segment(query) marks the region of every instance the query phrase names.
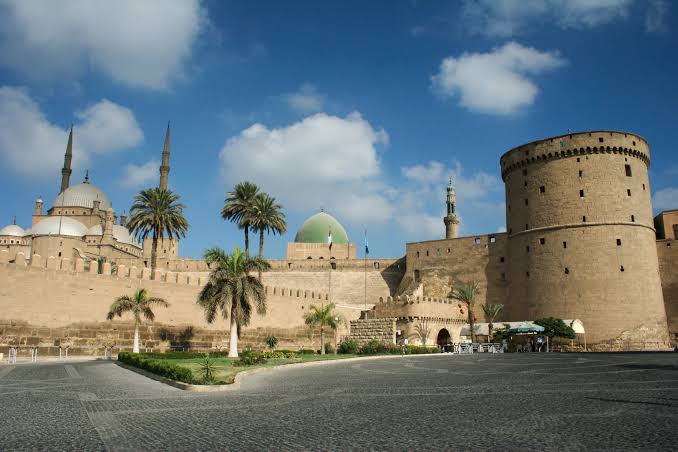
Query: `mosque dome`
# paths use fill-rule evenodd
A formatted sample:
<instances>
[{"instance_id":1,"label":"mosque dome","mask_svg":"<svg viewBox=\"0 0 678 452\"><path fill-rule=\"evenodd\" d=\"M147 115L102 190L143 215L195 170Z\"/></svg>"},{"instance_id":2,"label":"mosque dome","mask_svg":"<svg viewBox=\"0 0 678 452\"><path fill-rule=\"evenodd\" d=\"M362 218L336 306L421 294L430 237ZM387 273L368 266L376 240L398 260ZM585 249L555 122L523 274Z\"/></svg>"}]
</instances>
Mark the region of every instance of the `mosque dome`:
<instances>
[{"instance_id":1,"label":"mosque dome","mask_svg":"<svg viewBox=\"0 0 678 452\"><path fill-rule=\"evenodd\" d=\"M346 232L342 225L332 216L324 212L320 212L308 218L302 225L298 231L295 238L295 243L327 243L329 231L331 228L333 244L346 244L349 240Z\"/></svg>"},{"instance_id":2,"label":"mosque dome","mask_svg":"<svg viewBox=\"0 0 678 452\"><path fill-rule=\"evenodd\" d=\"M142 247L137 241L130 233L126 227L119 225L113 225L113 236L117 241L117 242L134 246L140 248ZM102 236L103 234L102 225L95 225L90 228L85 235L92 236Z\"/></svg>"},{"instance_id":3,"label":"mosque dome","mask_svg":"<svg viewBox=\"0 0 678 452\"><path fill-rule=\"evenodd\" d=\"M99 188L92 184L88 183L82 183L77 185L69 186L66 190L59 194L53 203L53 207L80 207L93 208L93 204L96 200L100 201L100 209L105 210L112 207L111 203L105 194Z\"/></svg>"},{"instance_id":4,"label":"mosque dome","mask_svg":"<svg viewBox=\"0 0 678 452\"><path fill-rule=\"evenodd\" d=\"M18 226L15 224L10 224L0 229L0 236L9 236L22 237L26 235L26 231L22 228Z\"/></svg>"},{"instance_id":5,"label":"mosque dome","mask_svg":"<svg viewBox=\"0 0 678 452\"><path fill-rule=\"evenodd\" d=\"M84 224L72 218L64 216L50 216L40 221L31 228L31 233L33 236L46 235L56 235L82 237L86 235L89 229Z\"/></svg>"}]
</instances>

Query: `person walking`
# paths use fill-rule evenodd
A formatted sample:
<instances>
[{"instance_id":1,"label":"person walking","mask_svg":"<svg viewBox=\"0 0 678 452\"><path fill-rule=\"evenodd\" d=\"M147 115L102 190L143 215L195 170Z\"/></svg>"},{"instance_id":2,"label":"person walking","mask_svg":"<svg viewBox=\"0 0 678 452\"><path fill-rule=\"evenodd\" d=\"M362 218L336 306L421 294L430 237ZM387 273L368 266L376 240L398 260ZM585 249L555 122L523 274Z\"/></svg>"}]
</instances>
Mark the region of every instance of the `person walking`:
<instances>
[{"instance_id":1,"label":"person walking","mask_svg":"<svg viewBox=\"0 0 678 452\"><path fill-rule=\"evenodd\" d=\"M544 339L543 336L539 335L537 338L537 351L540 352L542 351L543 343Z\"/></svg>"}]
</instances>

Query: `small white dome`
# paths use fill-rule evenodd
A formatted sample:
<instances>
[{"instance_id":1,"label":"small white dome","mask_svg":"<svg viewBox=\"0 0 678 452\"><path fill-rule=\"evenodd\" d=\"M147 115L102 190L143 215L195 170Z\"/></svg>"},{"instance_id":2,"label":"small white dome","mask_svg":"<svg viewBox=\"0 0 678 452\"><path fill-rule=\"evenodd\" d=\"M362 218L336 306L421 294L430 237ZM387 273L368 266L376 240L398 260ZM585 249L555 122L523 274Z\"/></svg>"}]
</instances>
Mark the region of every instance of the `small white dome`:
<instances>
[{"instance_id":1,"label":"small white dome","mask_svg":"<svg viewBox=\"0 0 678 452\"><path fill-rule=\"evenodd\" d=\"M26 234L24 230L20 227L15 224L10 224L0 229L0 236L9 236L22 237Z\"/></svg>"},{"instance_id":2,"label":"small white dome","mask_svg":"<svg viewBox=\"0 0 678 452\"><path fill-rule=\"evenodd\" d=\"M126 227L119 225L113 225L113 235L116 240L120 243L131 245L136 247L141 248L141 246L136 240L129 232ZM101 225L95 225L90 228L85 235L92 236L103 236L103 230Z\"/></svg>"},{"instance_id":3,"label":"small white dome","mask_svg":"<svg viewBox=\"0 0 678 452\"><path fill-rule=\"evenodd\" d=\"M59 194L53 203L53 207L80 207L93 208L93 204L96 200L100 201L100 209L105 210L111 208L111 204L106 195L99 188L92 184L88 183L82 183L68 187L65 191Z\"/></svg>"},{"instance_id":4,"label":"small white dome","mask_svg":"<svg viewBox=\"0 0 678 452\"><path fill-rule=\"evenodd\" d=\"M35 236L44 235L57 235L83 237L87 234L88 230L86 226L73 218L62 216L51 216L39 222L31 228L31 234Z\"/></svg>"}]
</instances>

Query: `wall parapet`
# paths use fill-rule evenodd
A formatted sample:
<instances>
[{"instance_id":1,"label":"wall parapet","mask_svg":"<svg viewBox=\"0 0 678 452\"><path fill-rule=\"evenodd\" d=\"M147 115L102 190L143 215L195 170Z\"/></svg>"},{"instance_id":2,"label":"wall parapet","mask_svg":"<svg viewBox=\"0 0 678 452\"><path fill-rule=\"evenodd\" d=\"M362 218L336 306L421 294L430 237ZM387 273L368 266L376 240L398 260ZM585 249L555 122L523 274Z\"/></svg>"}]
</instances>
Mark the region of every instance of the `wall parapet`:
<instances>
[{"instance_id":1,"label":"wall parapet","mask_svg":"<svg viewBox=\"0 0 678 452\"><path fill-rule=\"evenodd\" d=\"M423 297L419 296L415 297L405 295L394 297L380 298L378 303L374 307L372 311L375 318L389 318L391 317L399 319L431 319L449 322L465 322L467 319L467 310L464 304L458 300L447 298Z\"/></svg>"}]
</instances>

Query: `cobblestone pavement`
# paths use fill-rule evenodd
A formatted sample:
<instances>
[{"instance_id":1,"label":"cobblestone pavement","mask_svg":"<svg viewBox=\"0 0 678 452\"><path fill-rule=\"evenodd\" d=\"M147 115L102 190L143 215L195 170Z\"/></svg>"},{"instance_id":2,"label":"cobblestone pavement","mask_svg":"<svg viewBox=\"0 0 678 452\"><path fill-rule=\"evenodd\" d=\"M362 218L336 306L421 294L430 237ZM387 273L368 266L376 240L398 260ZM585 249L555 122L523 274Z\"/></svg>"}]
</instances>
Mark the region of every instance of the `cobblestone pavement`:
<instances>
[{"instance_id":1,"label":"cobblestone pavement","mask_svg":"<svg viewBox=\"0 0 678 452\"><path fill-rule=\"evenodd\" d=\"M549 450L675 450L678 425L678 354L543 354L445 355L339 362L303 368L290 366L249 376L238 390L221 393L187 393L146 378L105 361L96 362L0 365L0 450L279 450L320 449L433 450L526 449Z\"/></svg>"}]
</instances>

